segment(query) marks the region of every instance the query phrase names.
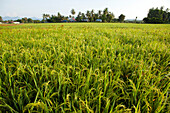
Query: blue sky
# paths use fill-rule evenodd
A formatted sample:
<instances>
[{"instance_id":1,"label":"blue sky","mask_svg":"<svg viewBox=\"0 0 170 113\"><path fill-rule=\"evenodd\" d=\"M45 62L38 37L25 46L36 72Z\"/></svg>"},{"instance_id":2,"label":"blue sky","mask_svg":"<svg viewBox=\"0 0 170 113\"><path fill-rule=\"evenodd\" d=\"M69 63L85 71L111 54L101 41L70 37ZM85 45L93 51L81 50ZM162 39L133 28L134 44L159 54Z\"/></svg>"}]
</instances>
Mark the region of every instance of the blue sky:
<instances>
[{"instance_id":1,"label":"blue sky","mask_svg":"<svg viewBox=\"0 0 170 113\"><path fill-rule=\"evenodd\" d=\"M142 19L147 16L148 10L153 7L159 7L164 6L164 8L169 8L170 10L170 0L0 0L0 16L10 16L29 17L39 17L41 18L43 13L52 14L57 15L57 12L59 12L63 15L67 16L71 14L70 11L74 8L76 12L76 16L77 15L79 11L84 12L84 13L88 10L90 10L90 12L93 8L96 13L98 10L102 10L107 7L109 10L109 11L113 12L116 18L121 14L124 14L126 17L126 19L134 19L137 15L138 19Z\"/></svg>"}]
</instances>

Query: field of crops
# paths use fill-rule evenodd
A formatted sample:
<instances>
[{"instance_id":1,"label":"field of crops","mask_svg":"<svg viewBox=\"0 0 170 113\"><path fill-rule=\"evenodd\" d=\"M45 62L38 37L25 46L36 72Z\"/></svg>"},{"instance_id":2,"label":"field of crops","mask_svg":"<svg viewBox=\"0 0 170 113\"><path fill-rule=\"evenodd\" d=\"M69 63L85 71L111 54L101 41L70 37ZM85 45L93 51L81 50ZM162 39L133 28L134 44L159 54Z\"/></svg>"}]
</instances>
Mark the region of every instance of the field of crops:
<instances>
[{"instance_id":1,"label":"field of crops","mask_svg":"<svg viewBox=\"0 0 170 113\"><path fill-rule=\"evenodd\" d=\"M170 25L133 24L99 23L59 23L57 24L27 24L10 26L4 25L0 25L0 112L40 112L44 113L59 112L96 113L119 112L151 113L168 112L170 108L169 90L170 86Z\"/></svg>"}]
</instances>

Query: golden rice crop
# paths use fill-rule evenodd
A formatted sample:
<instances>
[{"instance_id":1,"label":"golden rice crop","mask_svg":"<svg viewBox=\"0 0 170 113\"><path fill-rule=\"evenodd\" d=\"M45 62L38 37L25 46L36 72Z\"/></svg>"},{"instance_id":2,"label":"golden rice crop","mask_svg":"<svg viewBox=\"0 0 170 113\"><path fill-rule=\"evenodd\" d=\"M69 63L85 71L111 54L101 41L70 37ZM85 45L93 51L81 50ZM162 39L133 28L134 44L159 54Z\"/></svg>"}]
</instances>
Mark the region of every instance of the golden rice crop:
<instances>
[{"instance_id":1,"label":"golden rice crop","mask_svg":"<svg viewBox=\"0 0 170 113\"><path fill-rule=\"evenodd\" d=\"M90 112L94 113L105 112L137 112L168 112L169 108L170 66L170 25L132 24L93 23L58 23L56 24L28 24L13 26L0 26L0 111L3 112L76 112Z\"/></svg>"}]
</instances>

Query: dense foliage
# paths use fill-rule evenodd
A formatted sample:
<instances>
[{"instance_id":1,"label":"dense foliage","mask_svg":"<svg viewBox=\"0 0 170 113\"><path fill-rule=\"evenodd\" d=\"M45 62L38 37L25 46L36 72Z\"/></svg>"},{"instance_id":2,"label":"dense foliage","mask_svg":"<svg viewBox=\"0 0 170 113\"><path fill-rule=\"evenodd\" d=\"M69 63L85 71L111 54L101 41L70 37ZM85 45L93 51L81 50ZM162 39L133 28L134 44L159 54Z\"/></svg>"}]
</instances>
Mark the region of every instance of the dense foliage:
<instances>
[{"instance_id":1,"label":"dense foliage","mask_svg":"<svg viewBox=\"0 0 170 113\"><path fill-rule=\"evenodd\" d=\"M122 22L124 21L125 17L125 15L121 14L119 17L119 21Z\"/></svg>"},{"instance_id":2,"label":"dense foliage","mask_svg":"<svg viewBox=\"0 0 170 113\"><path fill-rule=\"evenodd\" d=\"M41 21L39 20L33 20L30 18L25 17L25 18L20 19L16 20L16 22L25 23L41 23Z\"/></svg>"},{"instance_id":3,"label":"dense foliage","mask_svg":"<svg viewBox=\"0 0 170 113\"><path fill-rule=\"evenodd\" d=\"M49 16L49 19L46 19L46 21L51 23L52 21L52 23L61 22L63 20L67 20L69 18L67 17L62 16L59 12L58 15L58 16L53 15Z\"/></svg>"},{"instance_id":4,"label":"dense foliage","mask_svg":"<svg viewBox=\"0 0 170 113\"><path fill-rule=\"evenodd\" d=\"M168 7L164 12L163 7L159 8L161 9L155 8L156 9L152 8L150 9L147 17L142 20L146 23L170 23L170 13Z\"/></svg>"},{"instance_id":5,"label":"dense foliage","mask_svg":"<svg viewBox=\"0 0 170 113\"><path fill-rule=\"evenodd\" d=\"M0 17L0 22L4 21L3 20L1 16Z\"/></svg>"},{"instance_id":6,"label":"dense foliage","mask_svg":"<svg viewBox=\"0 0 170 113\"><path fill-rule=\"evenodd\" d=\"M100 10L96 13L95 14L94 10L90 10L92 11L87 10L86 14L84 13L79 12L76 18L77 22L83 22L84 19L88 19L89 22L94 22L97 20L95 19L100 19L104 22L111 22L114 18L115 17L113 13L108 10L108 8L106 8L102 11ZM58 15L57 16L55 15L51 15L51 16L48 14L43 14L43 19L44 23L45 21L49 22L53 22L53 23L57 22L61 22L63 20L68 20L68 18L73 18L75 17L70 15L68 16L70 17L66 16L66 17L61 15L58 11ZM72 9L71 12L72 15L76 15L74 14L76 13L74 9ZM49 17L49 19L46 18ZM47 15L49 16L46 16ZM124 17L125 19L125 16Z\"/></svg>"},{"instance_id":7,"label":"dense foliage","mask_svg":"<svg viewBox=\"0 0 170 113\"><path fill-rule=\"evenodd\" d=\"M112 24L68 23L63 24L30 24L11 26L0 25L0 32L0 112L42 112L46 113L51 112L84 112L100 113L103 112L118 113L122 112L151 113L168 112L168 99L170 83L169 63L170 59L170 25L150 25L144 24L140 25L134 24Z\"/></svg>"}]
</instances>

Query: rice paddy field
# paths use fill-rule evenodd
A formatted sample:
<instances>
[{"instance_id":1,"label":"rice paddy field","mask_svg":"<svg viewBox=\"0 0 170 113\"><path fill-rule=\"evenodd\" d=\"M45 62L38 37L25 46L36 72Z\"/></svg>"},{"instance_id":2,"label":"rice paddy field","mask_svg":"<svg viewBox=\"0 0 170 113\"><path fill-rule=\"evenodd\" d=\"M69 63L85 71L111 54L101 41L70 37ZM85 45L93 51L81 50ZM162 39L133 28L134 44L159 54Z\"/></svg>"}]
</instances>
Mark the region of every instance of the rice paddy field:
<instances>
[{"instance_id":1,"label":"rice paddy field","mask_svg":"<svg viewBox=\"0 0 170 113\"><path fill-rule=\"evenodd\" d=\"M49 113L67 113L71 112L78 113L161 113L165 113L170 111L170 56L170 24L157 25L155 24L131 24L109 23L59 23L55 24L38 24L6 25L0 25L0 113L30 113L34 112Z\"/></svg>"}]
</instances>

